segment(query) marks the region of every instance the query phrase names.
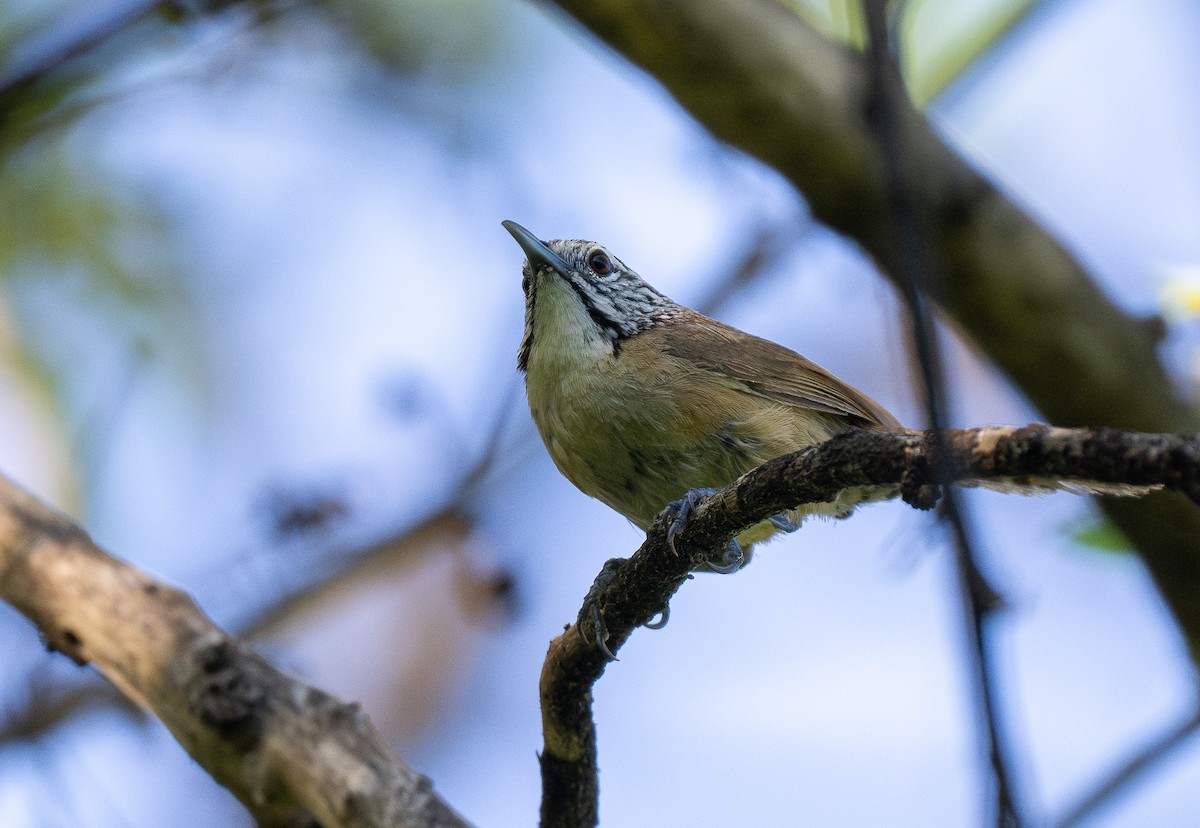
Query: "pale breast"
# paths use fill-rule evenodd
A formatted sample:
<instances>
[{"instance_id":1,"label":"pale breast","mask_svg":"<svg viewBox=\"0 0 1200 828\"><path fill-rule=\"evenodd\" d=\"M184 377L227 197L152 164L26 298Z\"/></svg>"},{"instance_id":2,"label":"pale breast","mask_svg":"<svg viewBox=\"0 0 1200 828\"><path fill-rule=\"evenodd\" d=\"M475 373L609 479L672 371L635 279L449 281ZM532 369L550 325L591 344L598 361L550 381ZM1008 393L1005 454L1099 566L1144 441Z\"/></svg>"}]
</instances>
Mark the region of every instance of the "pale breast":
<instances>
[{"instance_id":1,"label":"pale breast","mask_svg":"<svg viewBox=\"0 0 1200 828\"><path fill-rule=\"evenodd\" d=\"M670 442L666 411L672 407L650 388L633 389L614 358L587 367L573 366L573 370L541 371L533 363L527 375L527 390L531 413L549 453L558 469L583 492L599 499L644 529L670 498L659 501L655 494L653 478L661 477L663 469L687 461L684 451L664 452L664 442Z\"/></svg>"},{"instance_id":2,"label":"pale breast","mask_svg":"<svg viewBox=\"0 0 1200 828\"><path fill-rule=\"evenodd\" d=\"M806 412L801 418L794 409L746 391L722 378L656 352L649 360L643 349L654 344L642 336L625 339L617 353L594 354L585 363L577 352L569 366L531 359L526 382L531 412L550 455L561 472L582 491L601 500L644 529L670 501L680 498L688 489L721 486L768 459L827 438L845 424L822 412Z\"/></svg>"}]
</instances>

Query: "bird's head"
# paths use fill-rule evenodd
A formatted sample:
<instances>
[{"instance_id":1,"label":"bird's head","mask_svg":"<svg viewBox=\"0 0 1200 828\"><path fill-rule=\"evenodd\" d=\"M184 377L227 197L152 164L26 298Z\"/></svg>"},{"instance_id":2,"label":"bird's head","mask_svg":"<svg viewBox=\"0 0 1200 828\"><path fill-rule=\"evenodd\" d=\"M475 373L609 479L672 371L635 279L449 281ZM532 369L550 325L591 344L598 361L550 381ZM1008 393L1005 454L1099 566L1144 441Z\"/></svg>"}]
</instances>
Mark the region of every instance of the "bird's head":
<instances>
[{"instance_id":1,"label":"bird's head","mask_svg":"<svg viewBox=\"0 0 1200 828\"><path fill-rule=\"evenodd\" d=\"M600 244L583 240L562 240L542 241L516 222L504 221L503 225L513 236L526 254L522 283L526 304L525 331L518 358L518 368L526 371L535 340L558 339L553 343L538 341L539 346L551 344L560 348L596 346L618 351L621 341L668 319L677 313L678 306L647 283L635 272Z\"/></svg>"}]
</instances>

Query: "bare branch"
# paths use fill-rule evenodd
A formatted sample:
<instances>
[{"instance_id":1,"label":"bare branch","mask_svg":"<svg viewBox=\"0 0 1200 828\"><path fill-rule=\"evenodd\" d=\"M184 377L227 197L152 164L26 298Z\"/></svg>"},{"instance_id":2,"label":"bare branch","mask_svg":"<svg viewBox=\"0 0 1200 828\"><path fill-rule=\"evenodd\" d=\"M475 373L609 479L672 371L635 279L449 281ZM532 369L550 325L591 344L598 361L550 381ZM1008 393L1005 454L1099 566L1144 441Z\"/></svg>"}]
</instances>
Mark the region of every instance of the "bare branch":
<instances>
[{"instance_id":1,"label":"bare branch","mask_svg":"<svg viewBox=\"0 0 1200 828\"><path fill-rule=\"evenodd\" d=\"M389 753L361 710L288 677L214 625L185 594L102 552L79 528L0 475L0 596L37 624L47 645L81 664L91 663L126 696L152 710L200 764L240 799L263 826L319 824L325 828L395 826L463 826L467 824L433 793L431 783Z\"/></svg>"},{"instance_id":2,"label":"bare branch","mask_svg":"<svg viewBox=\"0 0 1200 828\"><path fill-rule=\"evenodd\" d=\"M918 508L931 509L938 501L937 481L1004 482L1018 485L1059 480L1066 485L1111 484L1166 487L1186 494L1193 502L1200 502L1200 437L1134 433L1105 429L1065 429L1033 424L1023 428L993 427L944 431L935 439L927 432L882 433L851 429L821 444L770 461L699 501L670 551L665 537L672 516L666 512L654 522L638 552L615 568L593 596L603 615L609 649L616 652L637 626L645 625L666 608L669 599L695 569L718 553L737 532L800 504L837 502L849 492L865 501L898 496ZM542 826L593 825L597 818L597 794L595 729L591 713L592 687L610 662L574 625L552 641L542 671L540 687L544 735Z\"/></svg>"}]
</instances>

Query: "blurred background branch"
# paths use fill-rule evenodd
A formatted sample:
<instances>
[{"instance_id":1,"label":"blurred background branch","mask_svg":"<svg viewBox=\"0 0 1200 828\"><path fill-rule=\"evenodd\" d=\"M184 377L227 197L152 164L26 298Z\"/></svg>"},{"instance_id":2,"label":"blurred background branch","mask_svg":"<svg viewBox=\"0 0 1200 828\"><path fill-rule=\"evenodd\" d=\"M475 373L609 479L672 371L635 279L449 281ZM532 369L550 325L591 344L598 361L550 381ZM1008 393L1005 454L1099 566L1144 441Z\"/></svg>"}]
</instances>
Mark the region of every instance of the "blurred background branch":
<instances>
[{"instance_id":1,"label":"blurred background branch","mask_svg":"<svg viewBox=\"0 0 1200 828\"><path fill-rule=\"evenodd\" d=\"M239 797L261 826L290 826L313 823L344 828L401 825L453 828L467 825L433 791L429 782L389 753L361 709L291 679L213 625L187 595L111 557L92 544L84 532L0 476L0 596L36 624L49 649L60 652L80 665L91 664L130 700L151 710L204 768Z\"/></svg>"},{"instance_id":2,"label":"blurred background branch","mask_svg":"<svg viewBox=\"0 0 1200 828\"><path fill-rule=\"evenodd\" d=\"M0 13L0 464L110 545L192 591L226 628L256 632L258 646L310 682L361 700L388 740L491 824L528 824L537 805L536 769L512 760L512 746L538 743L533 685L546 635L564 621L597 565L637 534L567 489L530 434L512 365L520 324L519 262L497 221L514 217L544 235L601 239L671 296L813 356L917 425L893 297L875 283L862 254L899 279L886 240L885 163L869 130L865 30L857 1L525 3L512 0L163 3L15 0ZM1196 68L1179 35L1200 25L1194 9L1175 3L915 0L891 11L909 92L934 122L901 103L918 210L930 219L948 278L938 294L958 424L1039 417L958 340L959 333L1007 373L1050 422L1193 431L1194 345L1195 190L1186 183L1195 107L1181 85ZM946 611L954 586L928 532L883 507L773 546L735 585L687 591L671 629L614 673L604 701L640 741L605 744L606 821L770 821L782 812L768 777L743 780L737 797L715 803L706 770L747 749L795 768L806 811L838 814L842 823L961 824L974 813L979 781L961 748L966 689L955 659L961 631ZM1195 642L1198 526L1176 502L1107 505L1108 523L1059 498L1017 505L970 496L988 543L982 555L1012 604L996 659L1004 712L1023 748L1016 778L1030 805L1071 800L1098 767L1192 714L1196 686L1176 629ZM46 663L18 619L0 616L6 664L0 824L160 825L186 812L193 826L245 825L245 814L187 763L153 725L130 731L126 714ZM1183 736L1136 797L1106 793L1107 812L1157 825L1194 808L1195 794L1172 782L1192 768ZM697 710L679 720L655 702L659 675L676 669L694 677ZM895 784L868 800L833 783L841 763ZM48 763L75 782L75 807L55 811ZM1137 560L1112 551L1136 544L1174 616L1165 615ZM668 770L643 745L659 739L678 746L685 760ZM787 659L753 630L770 628L795 646ZM134 777L164 794L155 800L120 793ZM696 662L716 652L730 669L697 676ZM679 798L656 806L666 776ZM777 707L802 692L806 706Z\"/></svg>"}]
</instances>

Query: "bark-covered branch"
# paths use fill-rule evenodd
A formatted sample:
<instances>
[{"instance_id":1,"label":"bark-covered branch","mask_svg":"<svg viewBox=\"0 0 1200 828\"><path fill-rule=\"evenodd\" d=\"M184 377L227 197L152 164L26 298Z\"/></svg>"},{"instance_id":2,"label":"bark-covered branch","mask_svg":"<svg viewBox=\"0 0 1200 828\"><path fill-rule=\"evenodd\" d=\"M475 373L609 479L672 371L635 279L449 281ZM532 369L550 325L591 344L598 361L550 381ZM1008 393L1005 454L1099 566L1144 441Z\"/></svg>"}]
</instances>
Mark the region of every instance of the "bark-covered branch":
<instances>
[{"instance_id":1,"label":"bark-covered branch","mask_svg":"<svg viewBox=\"0 0 1200 828\"><path fill-rule=\"evenodd\" d=\"M467 824L433 793L431 783L391 755L361 710L284 675L247 647L215 626L185 594L104 553L79 528L0 475L0 597L33 620L47 645L81 664L90 663L127 696L156 714L195 759L244 803L261 826L376 828L383 826L461 827Z\"/></svg>"},{"instance_id":2,"label":"bark-covered branch","mask_svg":"<svg viewBox=\"0 0 1200 828\"><path fill-rule=\"evenodd\" d=\"M916 507L928 509L937 504L940 482L992 482L1043 485L1056 480L1068 488L1099 484L1158 486L1174 490L1200 504L1200 435L1185 437L1101 429L1067 429L1033 425L1022 428L993 427L943 431L936 442L923 432L888 433L848 430L824 443L770 461L700 501L675 539L675 552L667 546L667 513L652 525L642 546L590 596L601 611L609 648L615 652L638 626L645 625L666 608L668 601L693 570L715 557L734 534L799 504L831 502L853 489L869 501L897 495ZM598 799L595 729L591 714L592 688L610 662L604 653L574 625L552 641L542 671L540 686L544 736L542 826L595 825Z\"/></svg>"},{"instance_id":3,"label":"bark-covered branch","mask_svg":"<svg viewBox=\"0 0 1200 828\"><path fill-rule=\"evenodd\" d=\"M902 113L907 155L902 164L940 260L944 281L931 289L935 300L1029 397L1049 421L1068 426L1103 425L1141 431L1183 433L1200 430L1200 415L1179 400L1157 355L1155 330L1110 303L1069 251L1003 193L951 151L918 112L907 106ZM632 63L647 71L714 135L773 166L803 193L816 217L857 241L892 278L903 272L890 234L884 158L869 129L869 65L863 55L827 40L779 0L553 0ZM1179 498L1168 495L1103 503L1105 512L1138 549L1188 641L1195 661L1200 659L1200 514Z\"/></svg>"}]
</instances>

